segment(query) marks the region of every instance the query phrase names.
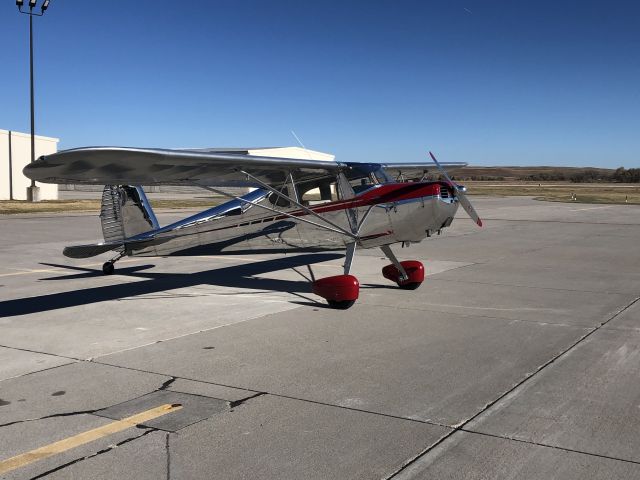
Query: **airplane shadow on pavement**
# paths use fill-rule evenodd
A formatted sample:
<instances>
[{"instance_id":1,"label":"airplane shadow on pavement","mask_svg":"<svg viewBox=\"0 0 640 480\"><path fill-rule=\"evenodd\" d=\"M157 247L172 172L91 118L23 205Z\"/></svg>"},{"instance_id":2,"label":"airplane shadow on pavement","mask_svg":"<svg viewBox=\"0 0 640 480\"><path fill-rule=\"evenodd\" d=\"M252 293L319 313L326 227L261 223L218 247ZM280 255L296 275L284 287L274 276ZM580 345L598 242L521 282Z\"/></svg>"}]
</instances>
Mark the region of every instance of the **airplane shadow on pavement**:
<instances>
[{"instance_id":1,"label":"airplane shadow on pavement","mask_svg":"<svg viewBox=\"0 0 640 480\"><path fill-rule=\"evenodd\" d=\"M115 279L119 274L140 279L139 281L96 287L9 300L0 302L0 318L41 312L162 292L169 290L191 287L206 284L219 286L283 292L291 293L300 297L304 294L312 292L310 282L302 280L298 281L275 279L256 278L256 275L323 262L343 257L343 254L331 253L307 254L225 267L192 273L156 273L146 271L155 265L143 265L116 269ZM103 276L102 271L65 265L44 264L82 272L43 279L55 281L99 277Z\"/></svg>"}]
</instances>

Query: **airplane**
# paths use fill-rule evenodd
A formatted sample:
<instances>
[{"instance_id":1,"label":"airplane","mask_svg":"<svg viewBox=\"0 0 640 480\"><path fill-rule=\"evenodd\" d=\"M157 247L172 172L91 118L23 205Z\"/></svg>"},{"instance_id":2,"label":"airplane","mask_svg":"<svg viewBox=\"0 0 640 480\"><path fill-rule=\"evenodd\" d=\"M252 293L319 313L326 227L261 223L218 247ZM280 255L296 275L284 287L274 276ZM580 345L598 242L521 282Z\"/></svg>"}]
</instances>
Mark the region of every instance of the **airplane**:
<instances>
[{"instance_id":1,"label":"airplane","mask_svg":"<svg viewBox=\"0 0 640 480\"><path fill-rule=\"evenodd\" d=\"M380 248L391 263L382 269L382 275L402 289L417 289L424 280L424 265L416 260L399 261L391 249L392 244L410 245L440 232L452 223L459 204L479 227L482 221L465 195L465 188L452 180L433 154L429 152L433 163L364 163L257 156L235 149L176 150L120 147L87 147L67 150L43 156L22 170L28 178L44 183L104 185L100 215L104 241L96 244L67 246L62 253L69 258L86 258L112 251L117 255L103 265L103 274L113 274L116 261L125 256L156 256L240 253L247 251L262 253L342 250L346 252L342 275L316 279L311 271L312 292L325 299L331 308L346 309L352 306L359 296L359 281L350 272L356 249ZM231 199L227 202L161 228L142 186L170 185L195 186ZM231 193L228 187L251 187L250 192L242 195ZM435 165L443 180L428 180L428 173ZM445 163L450 169L467 165L461 162Z\"/></svg>"}]
</instances>

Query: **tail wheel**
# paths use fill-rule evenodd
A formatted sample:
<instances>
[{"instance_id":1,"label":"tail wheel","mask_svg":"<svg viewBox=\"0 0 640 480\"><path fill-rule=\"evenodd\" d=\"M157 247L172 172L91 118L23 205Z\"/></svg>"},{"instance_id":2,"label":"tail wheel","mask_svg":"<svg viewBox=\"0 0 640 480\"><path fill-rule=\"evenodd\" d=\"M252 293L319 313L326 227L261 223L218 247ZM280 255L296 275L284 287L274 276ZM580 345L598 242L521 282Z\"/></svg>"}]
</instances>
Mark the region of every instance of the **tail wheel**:
<instances>
[{"instance_id":1,"label":"tail wheel","mask_svg":"<svg viewBox=\"0 0 640 480\"><path fill-rule=\"evenodd\" d=\"M115 268L113 262L109 261L110 262L105 262L102 267L103 274L106 275L110 275L114 273Z\"/></svg>"}]
</instances>

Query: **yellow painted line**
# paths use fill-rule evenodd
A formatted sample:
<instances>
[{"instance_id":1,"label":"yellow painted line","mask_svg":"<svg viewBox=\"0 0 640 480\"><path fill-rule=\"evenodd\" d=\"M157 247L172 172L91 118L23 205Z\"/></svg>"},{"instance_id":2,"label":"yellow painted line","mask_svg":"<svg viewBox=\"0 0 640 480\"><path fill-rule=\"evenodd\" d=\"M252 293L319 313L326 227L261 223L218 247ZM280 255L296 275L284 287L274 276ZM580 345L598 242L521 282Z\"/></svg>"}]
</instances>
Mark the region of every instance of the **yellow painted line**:
<instances>
[{"instance_id":1,"label":"yellow painted line","mask_svg":"<svg viewBox=\"0 0 640 480\"><path fill-rule=\"evenodd\" d=\"M0 475L32 463L52 456L116 433L127 429L164 415L174 412L182 408L182 405L176 405L166 404L137 414L102 426L50 444L13 457L0 462Z\"/></svg>"},{"instance_id":2,"label":"yellow painted line","mask_svg":"<svg viewBox=\"0 0 640 480\"><path fill-rule=\"evenodd\" d=\"M58 273L65 268L62 267L52 269L29 269L17 272L11 273L0 274L0 277L23 275L37 273ZM95 263L79 265L79 266L74 265L70 265L70 267L85 268L98 266L102 266L104 262L100 263ZM127 263L136 261L140 261L143 257L137 257L139 258L125 259L119 260L118 264L119 263Z\"/></svg>"},{"instance_id":3,"label":"yellow painted line","mask_svg":"<svg viewBox=\"0 0 640 480\"><path fill-rule=\"evenodd\" d=\"M225 256L201 255L199 256L191 256L191 258L197 258L223 260L231 262L235 261L252 262L257 262L264 261L264 258L259 258L241 257L233 255ZM0 277L4 277L24 275L40 273L58 273L65 268L62 267L52 269L29 269L17 272L0 274ZM144 260L152 257L137 257L133 258L119 260L118 263L126 263ZM79 265L80 266L70 265L70 267L88 268L91 267L102 266L103 262L99 263L95 263ZM314 267L329 268L334 268L338 267L342 268L342 265L335 264L322 264L314 264ZM117 269L115 273L117 274Z\"/></svg>"},{"instance_id":4,"label":"yellow painted line","mask_svg":"<svg viewBox=\"0 0 640 480\"><path fill-rule=\"evenodd\" d=\"M41 269L39 270L30 270L22 271L11 273L0 274L0 277L4 277L13 276L23 275L37 273L53 272L57 270L49 269Z\"/></svg>"}]
</instances>

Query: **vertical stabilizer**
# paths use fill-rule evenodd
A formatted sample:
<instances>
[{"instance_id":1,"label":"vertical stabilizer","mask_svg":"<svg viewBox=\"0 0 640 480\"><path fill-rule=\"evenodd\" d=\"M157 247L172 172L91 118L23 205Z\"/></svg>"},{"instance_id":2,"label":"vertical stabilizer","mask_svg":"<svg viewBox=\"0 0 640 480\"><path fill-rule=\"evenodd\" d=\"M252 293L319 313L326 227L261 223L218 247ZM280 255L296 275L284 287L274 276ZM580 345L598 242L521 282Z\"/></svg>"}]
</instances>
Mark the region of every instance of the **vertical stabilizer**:
<instances>
[{"instance_id":1,"label":"vertical stabilizer","mask_svg":"<svg viewBox=\"0 0 640 480\"><path fill-rule=\"evenodd\" d=\"M100 216L105 243L123 242L127 238L152 230L159 228L158 222L147 198L141 186L115 185L106 185L103 190Z\"/></svg>"}]
</instances>

